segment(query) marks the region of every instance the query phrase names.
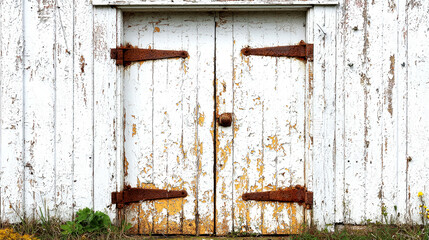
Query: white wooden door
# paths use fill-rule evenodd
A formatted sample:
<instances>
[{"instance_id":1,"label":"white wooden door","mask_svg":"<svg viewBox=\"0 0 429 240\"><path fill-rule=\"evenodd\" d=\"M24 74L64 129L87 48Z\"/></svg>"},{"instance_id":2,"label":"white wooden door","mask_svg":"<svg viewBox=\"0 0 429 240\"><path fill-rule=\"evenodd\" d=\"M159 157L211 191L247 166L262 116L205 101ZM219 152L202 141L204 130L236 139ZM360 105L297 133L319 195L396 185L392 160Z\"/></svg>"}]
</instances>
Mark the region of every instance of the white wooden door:
<instances>
[{"instance_id":1,"label":"white wooden door","mask_svg":"<svg viewBox=\"0 0 429 240\"><path fill-rule=\"evenodd\" d=\"M305 12L292 13L256 12L219 13L125 13L124 18L124 41L136 47L166 50L186 50L190 54L187 59L167 59L134 63L126 67L124 79L124 120L125 184L134 187L174 190L186 190L189 195L185 198L141 202L126 207L126 219L134 225L133 232L143 234L214 234L222 235L232 232L271 234L283 234L296 233L304 218L304 208L294 203L245 202L241 198L242 193L272 190L298 185L304 185L304 165L305 81L305 62L295 59L252 56L242 56L240 52L243 47L265 47L296 44L305 39ZM220 127L215 118L224 112L233 113L233 123L232 127Z\"/></svg>"},{"instance_id":2,"label":"white wooden door","mask_svg":"<svg viewBox=\"0 0 429 240\"><path fill-rule=\"evenodd\" d=\"M214 77L214 19L211 13L138 13L124 15L124 38L126 42L141 48L147 48L171 50L187 50L190 57L185 59L166 59L132 64L126 68L124 79L124 97L125 131L124 135L125 167L125 183L132 187L151 188L174 190L186 190L189 195L185 198L167 200L147 201L127 207L127 220L135 225L134 231L143 234L197 234L197 225L199 233L213 233L214 210L213 135Z\"/></svg>"},{"instance_id":3,"label":"white wooden door","mask_svg":"<svg viewBox=\"0 0 429 240\"><path fill-rule=\"evenodd\" d=\"M230 232L239 232L269 234L284 234L297 233L304 219L304 208L296 203L283 203L243 201L241 197L243 193L275 190L297 185L304 186L304 159L305 87L305 63L300 60L282 57L252 56L241 55L241 49L247 46L255 48L290 45L296 44L306 39L305 12L292 13L288 12L275 13L271 12L242 13L221 13L217 19L216 40L216 88L217 92L216 111L219 115L228 111L234 115L233 127L228 128L217 126L216 166L217 170L216 187L216 233L223 234Z\"/></svg>"}]
</instances>

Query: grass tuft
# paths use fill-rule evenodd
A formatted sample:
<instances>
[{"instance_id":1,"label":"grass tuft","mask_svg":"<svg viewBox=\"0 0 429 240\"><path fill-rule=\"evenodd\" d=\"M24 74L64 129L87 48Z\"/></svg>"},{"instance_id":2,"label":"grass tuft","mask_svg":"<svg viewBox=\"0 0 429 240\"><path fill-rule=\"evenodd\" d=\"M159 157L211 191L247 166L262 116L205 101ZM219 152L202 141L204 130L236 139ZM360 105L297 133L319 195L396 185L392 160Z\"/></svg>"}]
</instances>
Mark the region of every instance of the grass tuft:
<instances>
[{"instance_id":1,"label":"grass tuft","mask_svg":"<svg viewBox=\"0 0 429 240\"><path fill-rule=\"evenodd\" d=\"M336 229L333 233L326 230L318 230L314 228L304 228L302 235L293 236L292 239L308 240L323 239L339 240L345 239L358 240L375 239L379 240L390 239L402 239L406 240L413 239L429 239L429 227L420 225L391 225L383 224L371 223L364 226L350 226L346 225Z\"/></svg>"}]
</instances>

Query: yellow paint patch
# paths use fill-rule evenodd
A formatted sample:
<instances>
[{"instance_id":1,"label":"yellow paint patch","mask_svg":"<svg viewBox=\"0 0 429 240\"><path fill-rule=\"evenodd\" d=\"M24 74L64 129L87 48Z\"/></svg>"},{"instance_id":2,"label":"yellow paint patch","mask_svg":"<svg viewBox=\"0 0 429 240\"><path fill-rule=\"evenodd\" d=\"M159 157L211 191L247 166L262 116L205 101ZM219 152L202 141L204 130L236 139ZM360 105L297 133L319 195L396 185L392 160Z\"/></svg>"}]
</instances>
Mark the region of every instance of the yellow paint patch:
<instances>
[{"instance_id":1,"label":"yellow paint patch","mask_svg":"<svg viewBox=\"0 0 429 240\"><path fill-rule=\"evenodd\" d=\"M286 152L283 146L283 144L279 144L278 137L276 136L271 136L267 138L272 141L271 142L271 143L264 146L271 150L273 150L277 152L281 150L283 151L284 155L286 155Z\"/></svg>"},{"instance_id":2,"label":"yellow paint patch","mask_svg":"<svg viewBox=\"0 0 429 240\"><path fill-rule=\"evenodd\" d=\"M188 63L189 55L188 58L184 59L182 59L182 67L184 71L185 75L189 70L189 66L188 68L189 61Z\"/></svg>"},{"instance_id":3,"label":"yellow paint patch","mask_svg":"<svg viewBox=\"0 0 429 240\"><path fill-rule=\"evenodd\" d=\"M132 137L134 137L137 133L136 128L136 124L133 124L132 133Z\"/></svg>"},{"instance_id":4,"label":"yellow paint patch","mask_svg":"<svg viewBox=\"0 0 429 240\"><path fill-rule=\"evenodd\" d=\"M194 220L190 220L187 219L183 220L183 234L188 235L195 235L196 233L196 227L195 222Z\"/></svg>"},{"instance_id":5,"label":"yellow paint patch","mask_svg":"<svg viewBox=\"0 0 429 240\"><path fill-rule=\"evenodd\" d=\"M181 232L181 225L180 218L181 220L182 203L182 199L171 199L170 201L169 199L168 210L168 234L180 234Z\"/></svg>"},{"instance_id":6,"label":"yellow paint patch","mask_svg":"<svg viewBox=\"0 0 429 240\"><path fill-rule=\"evenodd\" d=\"M125 155L125 152L124 154L124 176L127 176L128 174L128 168L129 164Z\"/></svg>"},{"instance_id":7,"label":"yellow paint patch","mask_svg":"<svg viewBox=\"0 0 429 240\"><path fill-rule=\"evenodd\" d=\"M153 222L152 224L153 216L153 203L151 202L144 202L146 203L142 203L142 207L140 208L139 215L139 234L152 234L153 228ZM147 207L148 209L144 208Z\"/></svg>"},{"instance_id":8,"label":"yellow paint patch","mask_svg":"<svg viewBox=\"0 0 429 240\"><path fill-rule=\"evenodd\" d=\"M154 202L154 209L155 209L154 213L153 232L156 234L167 234L167 222L168 200L157 200L152 202Z\"/></svg>"},{"instance_id":9,"label":"yellow paint patch","mask_svg":"<svg viewBox=\"0 0 429 240\"><path fill-rule=\"evenodd\" d=\"M244 55L243 56L241 52L240 54L241 56L243 61L247 64L249 72L251 70L250 59L250 58Z\"/></svg>"},{"instance_id":10,"label":"yellow paint patch","mask_svg":"<svg viewBox=\"0 0 429 240\"><path fill-rule=\"evenodd\" d=\"M229 155L230 157L232 150L231 152L232 143L229 139L224 147L224 148L219 147L218 154L221 160L222 160L222 164L221 169L222 170L224 169L228 161Z\"/></svg>"},{"instance_id":11,"label":"yellow paint patch","mask_svg":"<svg viewBox=\"0 0 429 240\"><path fill-rule=\"evenodd\" d=\"M205 114L204 113L200 113L199 116L198 122L199 126L201 126L202 127L204 123L205 119Z\"/></svg>"}]
</instances>

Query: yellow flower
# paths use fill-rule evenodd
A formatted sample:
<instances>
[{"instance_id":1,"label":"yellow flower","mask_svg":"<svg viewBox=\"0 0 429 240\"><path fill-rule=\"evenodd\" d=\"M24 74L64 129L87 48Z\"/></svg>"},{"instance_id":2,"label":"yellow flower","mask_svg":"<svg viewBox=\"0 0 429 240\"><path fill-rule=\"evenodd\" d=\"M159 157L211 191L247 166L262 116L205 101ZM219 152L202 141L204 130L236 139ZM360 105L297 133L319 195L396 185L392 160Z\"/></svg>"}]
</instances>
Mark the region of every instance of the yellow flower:
<instances>
[{"instance_id":1,"label":"yellow flower","mask_svg":"<svg viewBox=\"0 0 429 240\"><path fill-rule=\"evenodd\" d=\"M422 192L418 192L418 197L424 196L423 195L423 193Z\"/></svg>"},{"instance_id":2,"label":"yellow flower","mask_svg":"<svg viewBox=\"0 0 429 240\"><path fill-rule=\"evenodd\" d=\"M428 207L424 206L422 206L426 209Z\"/></svg>"}]
</instances>

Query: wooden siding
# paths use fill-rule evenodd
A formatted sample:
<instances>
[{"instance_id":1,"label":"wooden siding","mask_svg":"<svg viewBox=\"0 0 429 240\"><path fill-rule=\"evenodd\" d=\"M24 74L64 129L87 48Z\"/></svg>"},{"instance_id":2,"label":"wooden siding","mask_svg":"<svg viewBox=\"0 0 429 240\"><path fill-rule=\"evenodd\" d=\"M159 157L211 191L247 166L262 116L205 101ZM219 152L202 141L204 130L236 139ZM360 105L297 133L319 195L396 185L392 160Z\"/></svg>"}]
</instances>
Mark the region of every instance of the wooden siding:
<instances>
[{"instance_id":1,"label":"wooden siding","mask_svg":"<svg viewBox=\"0 0 429 240\"><path fill-rule=\"evenodd\" d=\"M422 0L377 1L363 0L342 0L337 7L315 7L312 14L315 49L314 76L307 79L310 98L314 107L305 111L314 119L304 126L307 130L306 145L310 148L306 170L312 172L305 181L315 195L313 222L320 226L335 223L361 224L368 220L384 222L383 211L387 212L388 219L397 222L419 222L417 192L422 191L429 195L429 165L428 156L429 108L426 102L429 94L429 2ZM40 209L69 220L78 208L89 207L108 212L114 218L116 211L109 203L109 193L121 188L120 163L122 144L120 129L122 110L117 108L122 100L120 74L108 54L108 49L121 42L120 36L115 38L116 30L121 28L120 12L113 8L98 7L95 12L90 0L61 1L24 1L2 0L0 4L0 39L1 47L0 70L0 211L1 221L18 222L21 216L38 218ZM318 52L329 53L322 56Z\"/></svg>"}]
</instances>

